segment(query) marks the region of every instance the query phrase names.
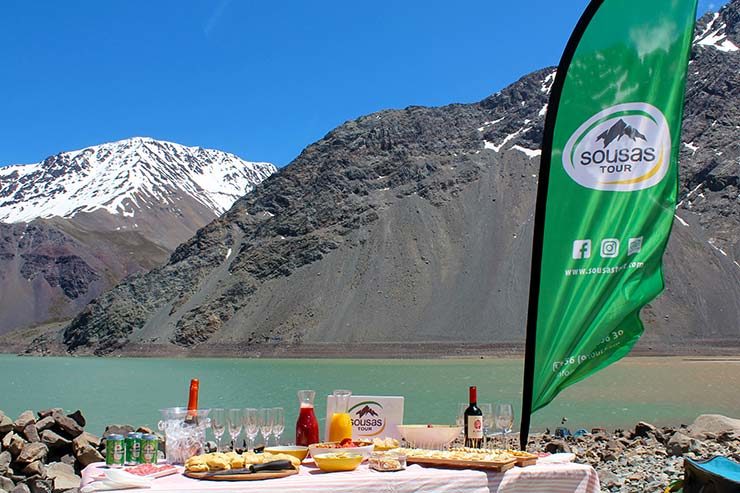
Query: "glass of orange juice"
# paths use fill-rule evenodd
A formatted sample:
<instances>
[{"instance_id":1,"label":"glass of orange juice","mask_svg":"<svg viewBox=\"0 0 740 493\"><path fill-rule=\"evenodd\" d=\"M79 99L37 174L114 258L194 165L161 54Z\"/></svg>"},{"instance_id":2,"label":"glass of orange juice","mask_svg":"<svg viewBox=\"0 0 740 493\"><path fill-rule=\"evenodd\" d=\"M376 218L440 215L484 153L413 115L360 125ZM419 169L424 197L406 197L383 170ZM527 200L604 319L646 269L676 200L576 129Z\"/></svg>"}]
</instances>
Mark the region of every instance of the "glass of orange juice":
<instances>
[{"instance_id":1,"label":"glass of orange juice","mask_svg":"<svg viewBox=\"0 0 740 493\"><path fill-rule=\"evenodd\" d=\"M329 430L329 441L341 441L347 438L352 439L352 425L350 416L348 412L349 403L349 399L352 393L348 390L335 390L333 394L335 402L335 408L331 418Z\"/></svg>"}]
</instances>

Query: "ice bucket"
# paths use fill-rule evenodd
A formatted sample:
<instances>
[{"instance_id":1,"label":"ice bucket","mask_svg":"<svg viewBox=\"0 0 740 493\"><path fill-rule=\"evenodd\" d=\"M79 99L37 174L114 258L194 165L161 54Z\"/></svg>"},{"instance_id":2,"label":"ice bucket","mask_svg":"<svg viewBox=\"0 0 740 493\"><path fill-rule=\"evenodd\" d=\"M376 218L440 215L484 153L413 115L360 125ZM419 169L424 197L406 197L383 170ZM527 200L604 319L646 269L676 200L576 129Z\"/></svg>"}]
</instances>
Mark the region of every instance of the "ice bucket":
<instances>
[{"instance_id":1,"label":"ice bucket","mask_svg":"<svg viewBox=\"0 0 740 493\"><path fill-rule=\"evenodd\" d=\"M164 432L165 442L165 455L168 464L183 465L188 458L203 453L205 441L205 431L210 425L210 418L207 417L211 409L205 409L190 411L181 407L175 407L160 410L162 417L158 424L159 431Z\"/></svg>"}]
</instances>

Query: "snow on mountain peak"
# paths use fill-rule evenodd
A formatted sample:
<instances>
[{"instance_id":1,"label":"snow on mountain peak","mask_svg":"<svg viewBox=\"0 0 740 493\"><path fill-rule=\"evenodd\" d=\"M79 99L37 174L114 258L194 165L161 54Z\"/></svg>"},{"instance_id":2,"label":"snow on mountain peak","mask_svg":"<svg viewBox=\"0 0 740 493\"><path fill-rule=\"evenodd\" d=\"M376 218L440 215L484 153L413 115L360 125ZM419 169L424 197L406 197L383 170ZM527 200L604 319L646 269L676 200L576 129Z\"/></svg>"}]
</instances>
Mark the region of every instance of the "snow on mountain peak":
<instances>
[{"instance_id":1,"label":"snow on mountain peak","mask_svg":"<svg viewBox=\"0 0 740 493\"><path fill-rule=\"evenodd\" d=\"M245 161L232 154L217 150L192 147L145 137L134 137L128 139L61 153L46 159L41 163L0 167L0 222L27 222L40 217L70 217L79 212L90 212L103 209L113 214L131 217L139 210L154 206L173 206L185 195L190 196L218 215L228 209L236 200L277 170L271 163Z\"/></svg>"}]
</instances>

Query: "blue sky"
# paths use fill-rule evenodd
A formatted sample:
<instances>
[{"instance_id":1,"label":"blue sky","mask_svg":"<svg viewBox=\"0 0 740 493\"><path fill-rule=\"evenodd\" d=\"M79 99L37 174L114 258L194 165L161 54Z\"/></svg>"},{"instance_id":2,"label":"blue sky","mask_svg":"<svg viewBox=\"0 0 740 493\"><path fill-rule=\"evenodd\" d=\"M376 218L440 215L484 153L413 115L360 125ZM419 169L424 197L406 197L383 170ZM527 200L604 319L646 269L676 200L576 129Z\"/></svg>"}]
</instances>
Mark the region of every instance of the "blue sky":
<instances>
[{"instance_id":1,"label":"blue sky","mask_svg":"<svg viewBox=\"0 0 740 493\"><path fill-rule=\"evenodd\" d=\"M454 2L448 0L304 1L195 0L35 1L12 0L0 2L0 98L3 118L0 123L0 165L35 162L58 152L141 135L192 145L222 149L248 159L287 164L306 146L343 122L380 109L479 101L534 69L557 64L568 37L588 0L508 2L498 0ZM700 12L716 8L726 2L700 0Z\"/></svg>"}]
</instances>

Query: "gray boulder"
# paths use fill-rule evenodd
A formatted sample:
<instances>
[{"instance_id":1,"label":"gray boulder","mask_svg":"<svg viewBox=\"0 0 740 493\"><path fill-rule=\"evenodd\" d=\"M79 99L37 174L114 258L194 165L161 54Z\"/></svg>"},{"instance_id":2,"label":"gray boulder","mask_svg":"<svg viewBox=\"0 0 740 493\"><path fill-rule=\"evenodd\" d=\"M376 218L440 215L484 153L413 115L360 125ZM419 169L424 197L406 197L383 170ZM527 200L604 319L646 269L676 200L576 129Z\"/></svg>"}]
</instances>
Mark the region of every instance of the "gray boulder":
<instances>
[{"instance_id":1,"label":"gray boulder","mask_svg":"<svg viewBox=\"0 0 740 493\"><path fill-rule=\"evenodd\" d=\"M703 439L715 437L724 434L733 434L740 439L740 419L735 419L720 415L706 414L708 415L701 415L689 426L688 431L689 436L699 439Z\"/></svg>"},{"instance_id":2,"label":"gray boulder","mask_svg":"<svg viewBox=\"0 0 740 493\"><path fill-rule=\"evenodd\" d=\"M18 457L21 453L25 445L23 438L13 432L12 431L6 448L4 440L3 445L14 457Z\"/></svg>"},{"instance_id":3,"label":"gray boulder","mask_svg":"<svg viewBox=\"0 0 740 493\"><path fill-rule=\"evenodd\" d=\"M4 475L7 472L11 462L12 462L12 457L10 451L4 451L0 453L0 476Z\"/></svg>"},{"instance_id":4,"label":"gray boulder","mask_svg":"<svg viewBox=\"0 0 740 493\"><path fill-rule=\"evenodd\" d=\"M9 417L4 414L5 413L0 412L0 434L5 434L13 429L13 420Z\"/></svg>"},{"instance_id":5,"label":"gray boulder","mask_svg":"<svg viewBox=\"0 0 740 493\"><path fill-rule=\"evenodd\" d=\"M679 457L690 451L697 451L700 449L701 443L697 440L690 437L681 432L676 432L666 444L666 452L670 455Z\"/></svg>"},{"instance_id":6,"label":"gray boulder","mask_svg":"<svg viewBox=\"0 0 740 493\"><path fill-rule=\"evenodd\" d=\"M96 449L100 447L101 442L100 438L88 432L84 432L81 434L72 441L72 448L74 453L78 454L80 449L81 449L85 446L90 446Z\"/></svg>"},{"instance_id":7,"label":"gray boulder","mask_svg":"<svg viewBox=\"0 0 740 493\"><path fill-rule=\"evenodd\" d=\"M130 425L123 425L116 424L112 425L106 426L103 436L106 437L111 434L119 434L125 436L129 433L134 431L136 429Z\"/></svg>"},{"instance_id":8,"label":"gray boulder","mask_svg":"<svg viewBox=\"0 0 740 493\"><path fill-rule=\"evenodd\" d=\"M47 416L37 421L35 426L39 433L50 428L55 425L55 419L51 416Z\"/></svg>"},{"instance_id":9,"label":"gray boulder","mask_svg":"<svg viewBox=\"0 0 740 493\"><path fill-rule=\"evenodd\" d=\"M0 490L10 491L15 487L15 483L10 479L6 477L2 476L0 476Z\"/></svg>"},{"instance_id":10,"label":"gray boulder","mask_svg":"<svg viewBox=\"0 0 740 493\"><path fill-rule=\"evenodd\" d=\"M47 417L51 416L55 413L62 413L65 411L61 408L51 408L44 410L40 411L37 413L40 419L43 419Z\"/></svg>"},{"instance_id":11,"label":"gray boulder","mask_svg":"<svg viewBox=\"0 0 740 493\"><path fill-rule=\"evenodd\" d=\"M29 487L24 483L21 483L16 486L15 487L10 493L31 493L31 491Z\"/></svg>"},{"instance_id":12,"label":"gray boulder","mask_svg":"<svg viewBox=\"0 0 740 493\"><path fill-rule=\"evenodd\" d=\"M67 447L72 443L70 440L65 438L51 430L46 430L42 432L41 438L41 442L47 445L51 449L57 449Z\"/></svg>"},{"instance_id":13,"label":"gray boulder","mask_svg":"<svg viewBox=\"0 0 740 493\"><path fill-rule=\"evenodd\" d=\"M44 479L40 477L28 479L27 483L32 493L52 493L52 480Z\"/></svg>"},{"instance_id":14,"label":"gray boulder","mask_svg":"<svg viewBox=\"0 0 740 493\"><path fill-rule=\"evenodd\" d=\"M27 441L33 443L41 441L39 435L38 431L34 423L29 423L23 430L23 434L26 438Z\"/></svg>"},{"instance_id":15,"label":"gray boulder","mask_svg":"<svg viewBox=\"0 0 740 493\"><path fill-rule=\"evenodd\" d=\"M66 415L78 423L78 425L84 428L86 425L86 419L80 410L77 410L73 413Z\"/></svg>"},{"instance_id":16,"label":"gray boulder","mask_svg":"<svg viewBox=\"0 0 740 493\"><path fill-rule=\"evenodd\" d=\"M14 423L14 429L17 433L21 433L28 425L36 422L36 418L33 411L27 410L22 413Z\"/></svg>"},{"instance_id":17,"label":"gray boulder","mask_svg":"<svg viewBox=\"0 0 740 493\"><path fill-rule=\"evenodd\" d=\"M17 462L22 463L30 463L36 461L45 459L48 453L48 448L45 444L41 443L29 443L24 446L20 454L17 458Z\"/></svg>"},{"instance_id":18,"label":"gray boulder","mask_svg":"<svg viewBox=\"0 0 740 493\"><path fill-rule=\"evenodd\" d=\"M60 413L56 412L52 415L58 428L63 432L73 438L78 436L84 431L82 427L73 419Z\"/></svg>"},{"instance_id":19,"label":"gray boulder","mask_svg":"<svg viewBox=\"0 0 740 493\"><path fill-rule=\"evenodd\" d=\"M80 487L81 481L80 476L76 475L73 466L59 462L48 465L45 476L53 482L53 491L58 492L78 488Z\"/></svg>"},{"instance_id":20,"label":"gray boulder","mask_svg":"<svg viewBox=\"0 0 740 493\"><path fill-rule=\"evenodd\" d=\"M103 461L103 457L96 449L89 445L83 445L78 451L76 458L79 463L83 468L90 464L95 462L99 462Z\"/></svg>"},{"instance_id":21,"label":"gray boulder","mask_svg":"<svg viewBox=\"0 0 740 493\"><path fill-rule=\"evenodd\" d=\"M28 476L43 476L45 473L45 466L41 460L37 460L32 462L27 465L22 469L22 473Z\"/></svg>"}]
</instances>

